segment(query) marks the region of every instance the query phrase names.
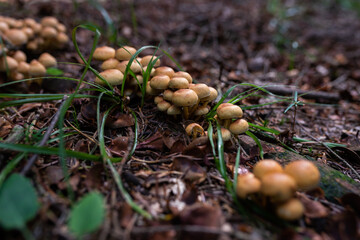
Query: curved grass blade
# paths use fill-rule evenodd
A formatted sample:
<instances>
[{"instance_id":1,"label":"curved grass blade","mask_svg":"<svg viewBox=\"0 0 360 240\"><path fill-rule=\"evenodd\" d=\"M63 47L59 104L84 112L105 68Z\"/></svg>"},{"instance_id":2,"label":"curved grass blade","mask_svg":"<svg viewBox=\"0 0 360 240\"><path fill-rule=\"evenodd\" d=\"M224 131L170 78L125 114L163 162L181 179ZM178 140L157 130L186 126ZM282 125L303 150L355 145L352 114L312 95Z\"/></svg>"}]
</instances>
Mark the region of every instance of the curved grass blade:
<instances>
[{"instance_id":1,"label":"curved grass blade","mask_svg":"<svg viewBox=\"0 0 360 240\"><path fill-rule=\"evenodd\" d=\"M246 134L253 139L258 146L259 148L260 154L260 158L263 159L264 159L263 154L264 154L263 152L263 148L261 144L259 139L251 132L250 131L246 131L245 134Z\"/></svg>"},{"instance_id":2,"label":"curved grass blade","mask_svg":"<svg viewBox=\"0 0 360 240\"><path fill-rule=\"evenodd\" d=\"M138 123L137 118L135 112L131 110L131 113L135 120L134 129L134 142L132 147L129 153L128 158L129 159L130 159L132 155L133 155L136 149L138 138Z\"/></svg>"},{"instance_id":3,"label":"curved grass blade","mask_svg":"<svg viewBox=\"0 0 360 240\"><path fill-rule=\"evenodd\" d=\"M249 123L249 126L263 131L272 133L276 135L279 135L280 133L280 131L273 129L261 126L251 123Z\"/></svg>"}]
</instances>

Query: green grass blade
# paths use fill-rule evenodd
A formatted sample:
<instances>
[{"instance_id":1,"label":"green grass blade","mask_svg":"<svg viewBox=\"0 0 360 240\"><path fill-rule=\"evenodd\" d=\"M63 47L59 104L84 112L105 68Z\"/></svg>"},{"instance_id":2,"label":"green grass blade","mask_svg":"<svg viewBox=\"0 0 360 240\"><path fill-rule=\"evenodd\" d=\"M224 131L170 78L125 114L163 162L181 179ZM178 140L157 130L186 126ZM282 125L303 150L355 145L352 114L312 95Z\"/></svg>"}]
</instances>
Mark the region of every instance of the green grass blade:
<instances>
[{"instance_id":1,"label":"green grass blade","mask_svg":"<svg viewBox=\"0 0 360 240\"><path fill-rule=\"evenodd\" d=\"M238 147L236 158L235 161L234 173L233 188L234 193L236 193L237 187L238 170L240 162L241 152L241 146Z\"/></svg>"},{"instance_id":2,"label":"green grass blade","mask_svg":"<svg viewBox=\"0 0 360 240\"><path fill-rule=\"evenodd\" d=\"M252 132L248 131L246 131L246 134L253 139L258 146L259 148L260 154L260 158L263 159L264 159L263 153L263 149L260 141Z\"/></svg>"},{"instance_id":3,"label":"green grass blade","mask_svg":"<svg viewBox=\"0 0 360 240\"><path fill-rule=\"evenodd\" d=\"M257 125L252 123L248 123L250 127L261 130L267 132L274 133L272 134L279 135L280 133L280 131L273 129Z\"/></svg>"},{"instance_id":4,"label":"green grass blade","mask_svg":"<svg viewBox=\"0 0 360 240\"><path fill-rule=\"evenodd\" d=\"M128 158L129 160L131 157L134 153L136 149L138 138L138 123L136 115L134 111L131 111L132 116L133 116L135 121L134 128L134 142L132 147L129 153Z\"/></svg>"}]
</instances>

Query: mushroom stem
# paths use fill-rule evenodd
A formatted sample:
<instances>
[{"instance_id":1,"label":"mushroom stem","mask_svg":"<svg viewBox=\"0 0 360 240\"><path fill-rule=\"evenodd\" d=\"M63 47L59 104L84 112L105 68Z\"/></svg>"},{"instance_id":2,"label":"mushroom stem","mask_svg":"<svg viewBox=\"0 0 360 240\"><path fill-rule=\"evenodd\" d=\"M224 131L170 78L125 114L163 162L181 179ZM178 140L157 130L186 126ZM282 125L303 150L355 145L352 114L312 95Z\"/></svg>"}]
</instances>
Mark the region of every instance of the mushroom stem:
<instances>
[{"instance_id":1,"label":"mushroom stem","mask_svg":"<svg viewBox=\"0 0 360 240\"><path fill-rule=\"evenodd\" d=\"M231 119L225 119L224 118L223 123L224 128L228 129L230 125L231 121Z\"/></svg>"},{"instance_id":2,"label":"mushroom stem","mask_svg":"<svg viewBox=\"0 0 360 240\"><path fill-rule=\"evenodd\" d=\"M189 114L190 115L192 115L196 110L199 105L200 101L200 98L194 106L190 107Z\"/></svg>"},{"instance_id":3,"label":"mushroom stem","mask_svg":"<svg viewBox=\"0 0 360 240\"><path fill-rule=\"evenodd\" d=\"M183 107L183 115L185 120L188 120L189 116L189 107Z\"/></svg>"}]
</instances>

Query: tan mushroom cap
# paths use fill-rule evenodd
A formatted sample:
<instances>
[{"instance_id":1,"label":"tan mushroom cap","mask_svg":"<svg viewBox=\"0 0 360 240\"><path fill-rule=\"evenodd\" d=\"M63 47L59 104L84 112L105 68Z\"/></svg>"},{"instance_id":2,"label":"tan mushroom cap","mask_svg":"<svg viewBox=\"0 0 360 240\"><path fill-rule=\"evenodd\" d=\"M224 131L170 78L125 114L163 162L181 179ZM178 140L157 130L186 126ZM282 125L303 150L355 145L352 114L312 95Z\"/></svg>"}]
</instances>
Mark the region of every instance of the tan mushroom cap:
<instances>
[{"instance_id":1,"label":"tan mushroom cap","mask_svg":"<svg viewBox=\"0 0 360 240\"><path fill-rule=\"evenodd\" d=\"M17 69L18 72L23 74L25 75L29 74L30 65L27 63L23 61L24 62L19 62Z\"/></svg>"},{"instance_id":2,"label":"tan mushroom cap","mask_svg":"<svg viewBox=\"0 0 360 240\"><path fill-rule=\"evenodd\" d=\"M253 194L259 192L261 187L261 181L254 176L255 175L251 173L247 173L245 174L239 175L237 179L236 192L239 197L243 199L245 199L249 194Z\"/></svg>"},{"instance_id":3,"label":"tan mushroom cap","mask_svg":"<svg viewBox=\"0 0 360 240\"><path fill-rule=\"evenodd\" d=\"M130 60L132 56L136 53L136 49L134 47L128 46L123 46L123 47L116 50L116 52L115 56L119 61Z\"/></svg>"},{"instance_id":4,"label":"tan mushroom cap","mask_svg":"<svg viewBox=\"0 0 360 240\"><path fill-rule=\"evenodd\" d=\"M209 96L210 95L210 91L209 87L205 84L201 83L197 84L190 84L189 88L197 93L198 97L199 97L200 101L204 98Z\"/></svg>"},{"instance_id":5,"label":"tan mushroom cap","mask_svg":"<svg viewBox=\"0 0 360 240\"><path fill-rule=\"evenodd\" d=\"M19 72L11 72L9 78L14 81L19 80L21 80L25 78L23 74Z\"/></svg>"},{"instance_id":6,"label":"tan mushroom cap","mask_svg":"<svg viewBox=\"0 0 360 240\"><path fill-rule=\"evenodd\" d=\"M96 60L104 61L109 59L113 59L115 56L115 49L111 47L107 46L100 46L102 47L97 47L94 52L93 57Z\"/></svg>"},{"instance_id":7,"label":"tan mushroom cap","mask_svg":"<svg viewBox=\"0 0 360 240\"><path fill-rule=\"evenodd\" d=\"M258 161L255 165L253 169L253 172L256 177L260 179L262 179L266 174L278 172L278 173L282 173L283 172L283 168L282 167L277 161L270 159L266 159L264 160Z\"/></svg>"},{"instance_id":8,"label":"tan mushroom cap","mask_svg":"<svg viewBox=\"0 0 360 240\"><path fill-rule=\"evenodd\" d=\"M231 104L232 105L223 105L223 107L222 104L217 108L217 114L220 119L227 119L240 118L243 116L243 112L241 108L239 106Z\"/></svg>"},{"instance_id":9,"label":"tan mushroom cap","mask_svg":"<svg viewBox=\"0 0 360 240\"><path fill-rule=\"evenodd\" d=\"M45 66L40 63L39 61L34 59L30 62L29 75L35 77L40 77L45 76L46 72L46 70Z\"/></svg>"},{"instance_id":10,"label":"tan mushroom cap","mask_svg":"<svg viewBox=\"0 0 360 240\"><path fill-rule=\"evenodd\" d=\"M167 110L167 114L170 115L180 115L182 113L180 108L174 105L171 105Z\"/></svg>"},{"instance_id":11,"label":"tan mushroom cap","mask_svg":"<svg viewBox=\"0 0 360 240\"><path fill-rule=\"evenodd\" d=\"M115 58L111 58L106 60L101 64L100 68L103 70L111 69L115 69L120 62L116 59Z\"/></svg>"},{"instance_id":12,"label":"tan mushroom cap","mask_svg":"<svg viewBox=\"0 0 360 240\"><path fill-rule=\"evenodd\" d=\"M33 38L35 34L33 29L29 27L25 27L21 29L26 35L28 38L29 39Z\"/></svg>"},{"instance_id":13,"label":"tan mushroom cap","mask_svg":"<svg viewBox=\"0 0 360 240\"><path fill-rule=\"evenodd\" d=\"M146 56L144 56L141 60L140 62L143 67L148 66L150 62L151 60L151 62L155 61L155 60L157 57L158 56L148 55ZM154 66L155 67L161 66L160 65L160 59L157 59L155 63Z\"/></svg>"},{"instance_id":14,"label":"tan mushroom cap","mask_svg":"<svg viewBox=\"0 0 360 240\"><path fill-rule=\"evenodd\" d=\"M224 142L225 140L225 142L230 140L231 138L231 132L227 129L222 127L221 130L221 135ZM217 137L217 134L216 135Z\"/></svg>"},{"instance_id":15,"label":"tan mushroom cap","mask_svg":"<svg viewBox=\"0 0 360 240\"><path fill-rule=\"evenodd\" d=\"M294 178L298 186L299 190L306 191L311 190L317 187L320 181L320 173L317 167L311 162L307 160L296 160L286 165L284 169L285 173L286 173Z\"/></svg>"},{"instance_id":16,"label":"tan mushroom cap","mask_svg":"<svg viewBox=\"0 0 360 240\"><path fill-rule=\"evenodd\" d=\"M116 69L109 69L100 73L101 76L111 85L121 85L123 80L124 75L123 74L122 72ZM96 77L95 82L102 85L106 85L107 84L100 79L101 78Z\"/></svg>"},{"instance_id":17,"label":"tan mushroom cap","mask_svg":"<svg viewBox=\"0 0 360 240\"><path fill-rule=\"evenodd\" d=\"M300 200L293 198L286 202L277 206L276 211L277 215L281 218L286 220L291 221L299 219L303 216L304 212L304 207Z\"/></svg>"},{"instance_id":18,"label":"tan mushroom cap","mask_svg":"<svg viewBox=\"0 0 360 240\"><path fill-rule=\"evenodd\" d=\"M172 101L172 97L174 92L172 90L168 89L163 92L163 96L164 100L170 101L170 102Z\"/></svg>"},{"instance_id":19,"label":"tan mushroom cap","mask_svg":"<svg viewBox=\"0 0 360 240\"><path fill-rule=\"evenodd\" d=\"M56 40L59 45L63 45L65 44L69 41L69 37L64 33L63 32L59 32L56 37Z\"/></svg>"},{"instance_id":20,"label":"tan mushroom cap","mask_svg":"<svg viewBox=\"0 0 360 240\"><path fill-rule=\"evenodd\" d=\"M203 136L204 134L204 129L197 123L190 123L190 124L186 126L185 131L186 132L188 136L192 136L196 138L198 135Z\"/></svg>"},{"instance_id":21,"label":"tan mushroom cap","mask_svg":"<svg viewBox=\"0 0 360 240\"><path fill-rule=\"evenodd\" d=\"M168 109L171 105L172 104L166 101L162 101L158 103L157 106L158 110L164 112L168 110Z\"/></svg>"},{"instance_id":22,"label":"tan mushroom cap","mask_svg":"<svg viewBox=\"0 0 360 240\"><path fill-rule=\"evenodd\" d=\"M21 50L17 50L12 56L14 59L20 63L21 62L26 62L27 58L26 54L22 51Z\"/></svg>"},{"instance_id":23,"label":"tan mushroom cap","mask_svg":"<svg viewBox=\"0 0 360 240\"><path fill-rule=\"evenodd\" d=\"M277 173L270 173L265 175L261 180L262 184L261 189L261 193L262 193L267 196L269 196L272 201L277 202L282 202L288 200L293 197L297 187L295 180L290 176L284 173L280 173L276 172Z\"/></svg>"},{"instance_id":24,"label":"tan mushroom cap","mask_svg":"<svg viewBox=\"0 0 360 240\"><path fill-rule=\"evenodd\" d=\"M151 87L150 85L150 81L148 81L146 87L146 94L152 96L159 95L162 91L163 90L158 90Z\"/></svg>"},{"instance_id":25,"label":"tan mushroom cap","mask_svg":"<svg viewBox=\"0 0 360 240\"><path fill-rule=\"evenodd\" d=\"M155 70L156 69L152 68L151 67L150 74L151 77L155 75ZM148 66L144 66L146 67L143 67L143 72L144 74L147 70Z\"/></svg>"},{"instance_id":26,"label":"tan mushroom cap","mask_svg":"<svg viewBox=\"0 0 360 240\"><path fill-rule=\"evenodd\" d=\"M195 110L194 115L195 116L201 116L205 115L209 112L209 108L206 106L203 106L199 107Z\"/></svg>"},{"instance_id":27,"label":"tan mushroom cap","mask_svg":"<svg viewBox=\"0 0 360 240\"><path fill-rule=\"evenodd\" d=\"M182 71L177 71L179 72L175 72L172 77L182 77L187 79L189 83L189 84L193 82L193 80L191 76L188 72Z\"/></svg>"},{"instance_id":28,"label":"tan mushroom cap","mask_svg":"<svg viewBox=\"0 0 360 240\"><path fill-rule=\"evenodd\" d=\"M58 31L61 32L66 32L66 26L63 24L60 23L56 26Z\"/></svg>"},{"instance_id":29,"label":"tan mushroom cap","mask_svg":"<svg viewBox=\"0 0 360 240\"><path fill-rule=\"evenodd\" d=\"M232 133L236 135L239 134L245 133L249 128L249 126L248 122L244 119L238 119L229 125L229 129Z\"/></svg>"},{"instance_id":30,"label":"tan mushroom cap","mask_svg":"<svg viewBox=\"0 0 360 240\"><path fill-rule=\"evenodd\" d=\"M172 101L174 105L182 107L188 107L192 106L196 104L198 100L198 96L197 95L193 90L187 89L179 89L173 93Z\"/></svg>"},{"instance_id":31,"label":"tan mushroom cap","mask_svg":"<svg viewBox=\"0 0 360 240\"><path fill-rule=\"evenodd\" d=\"M25 44L28 40L28 38L27 36L22 30L18 29L10 29L4 33L7 38L13 45L18 46Z\"/></svg>"},{"instance_id":32,"label":"tan mushroom cap","mask_svg":"<svg viewBox=\"0 0 360 240\"><path fill-rule=\"evenodd\" d=\"M136 73L140 73L141 72L141 68L140 64L136 61L134 60L131 64L130 68L136 75ZM129 61L122 61L115 67L123 73L125 73L127 66L129 63Z\"/></svg>"},{"instance_id":33,"label":"tan mushroom cap","mask_svg":"<svg viewBox=\"0 0 360 240\"><path fill-rule=\"evenodd\" d=\"M186 78L180 77L174 77L176 78L171 78L169 84L169 88L174 89L187 89L189 88L189 84ZM157 76L157 75L158 74L154 75Z\"/></svg>"},{"instance_id":34,"label":"tan mushroom cap","mask_svg":"<svg viewBox=\"0 0 360 240\"><path fill-rule=\"evenodd\" d=\"M162 90L163 90L167 89L169 85L170 79L167 75L157 75L153 77L150 82L150 86L155 89Z\"/></svg>"},{"instance_id":35,"label":"tan mushroom cap","mask_svg":"<svg viewBox=\"0 0 360 240\"><path fill-rule=\"evenodd\" d=\"M138 86L138 85L143 83L143 76L141 75L136 75L136 78L134 78L132 77L130 81L130 85L133 86Z\"/></svg>"},{"instance_id":36,"label":"tan mushroom cap","mask_svg":"<svg viewBox=\"0 0 360 240\"><path fill-rule=\"evenodd\" d=\"M42 64L47 68L51 67L55 67L57 64L57 60L56 62L55 56L54 58L51 54L47 53L42 53L39 57L38 61Z\"/></svg>"},{"instance_id":37,"label":"tan mushroom cap","mask_svg":"<svg viewBox=\"0 0 360 240\"><path fill-rule=\"evenodd\" d=\"M212 87L209 87L210 93L210 95L202 99L202 101L207 102L205 101L209 102L212 101L216 99L218 95L218 93L216 89Z\"/></svg>"},{"instance_id":38,"label":"tan mushroom cap","mask_svg":"<svg viewBox=\"0 0 360 240\"><path fill-rule=\"evenodd\" d=\"M58 20L54 17L50 16L45 16L47 17L43 17L40 22L42 26L47 27L45 26L55 27L59 24Z\"/></svg>"},{"instance_id":39,"label":"tan mushroom cap","mask_svg":"<svg viewBox=\"0 0 360 240\"><path fill-rule=\"evenodd\" d=\"M154 99L154 103L157 104L162 101L164 101L164 98L161 96L156 96Z\"/></svg>"},{"instance_id":40,"label":"tan mushroom cap","mask_svg":"<svg viewBox=\"0 0 360 240\"><path fill-rule=\"evenodd\" d=\"M3 33L7 31L8 29L9 31L9 27L7 23L5 22L0 21L0 32L4 32Z\"/></svg>"},{"instance_id":41,"label":"tan mushroom cap","mask_svg":"<svg viewBox=\"0 0 360 240\"><path fill-rule=\"evenodd\" d=\"M6 71L7 69L11 71L17 69L18 65L18 62L13 58L9 56L6 56L6 58L4 57L0 57L0 71Z\"/></svg>"},{"instance_id":42,"label":"tan mushroom cap","mask_svg":"<svg viewBox=\"0 0 360 240\"><path fill-rule=\"evenodd\" d=\"M154 75L167 75L171 78L172 78L175 72L174 71L171 67L163 66L161 67L159 67L155 69L155 71Z\"/></svg>"},{"instance_id":43,"label":"tan mushroom cap","mask_svg":"<svg viewBox=\"0 0 360 240\"><path fill-rule=\"evenodd\" d=\"M56 29L53 27L48 26L44 27L41 31L41 35L40 33L41 37L42 37L46 39L51 39L56 38L56 37L58 33Z\"/></svg>"},{"instance_id":44,"label":"tan mushroom cap","mask_svg":"<svg viewBox=\"0 0 360 240\"><path fill-rule=\"evenodd\" d=\"M24 24L29 27L31 27L35 25L36 24L38 23L32 18L25 18L24 20Z\"/></svg>"}]
</instances>

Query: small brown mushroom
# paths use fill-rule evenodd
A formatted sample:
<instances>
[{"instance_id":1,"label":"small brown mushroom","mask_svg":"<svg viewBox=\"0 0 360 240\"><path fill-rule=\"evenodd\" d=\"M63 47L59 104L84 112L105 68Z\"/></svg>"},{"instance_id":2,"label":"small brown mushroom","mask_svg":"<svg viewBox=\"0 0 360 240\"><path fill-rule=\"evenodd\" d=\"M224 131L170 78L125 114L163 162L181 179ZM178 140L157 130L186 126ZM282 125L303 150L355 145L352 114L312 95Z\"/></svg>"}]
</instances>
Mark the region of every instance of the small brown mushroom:
<instances>
[{"instance_id":1,"label":"small brown mushroom","mask_svg":"<svg viewBox=\"0 0 360 240\"><path fill-rule=\"evenodd\" d=\"M217 116L224 121L224 127L227 128L228 128L230 124L232 119L236 118L241 118L243 115L242 109L239 106L227 103L222 103L224 104L220 104L216 112L217 112Z\"/></svg>"},{"instance_id":2,"label":"small brown mushroom","mask_svg":"<svg viewBox=\"0 0 360 240\"><path fill-rule=\"evenodd\" d=\"M262 184L261 189L261 193L265 195L265 196L269 196L272 201L275 202L283 202L288 200L293 197L297 187L295 180L290 176L284 173L280 173L276 172L277 173L270 173L265 175L261 180Z\"/></svg>"},{"instance_id":3,"label":"small brown mushroom","mask_svg":"<svg viewBox=\"0 0 360 240\"><path fill-rule=\"evenodd\" d=\"M278 173L282 173L283 172L283 168L282 167L279 163L274 160L270 159L267 159L259 161L254 165L253 172L256 177L260 179L262 179L266 174L278 172Z\"/></svg>"},{"instance_id":4,"label":"small brown mushroom","mask_svg":"<svg viewBox=\"0 0 360 240\"><path fill-rule=\"evenodd\" d=\"M311 162L307 160L296 160L286 165L284 169L285 173L286 173L295 179L296 182L299 189L299 190L306 191L311 190L317 187L319 183L320 179L320 173L317 167Z\"/></svg>"},{"instance_id":5,"label":"small brown mushroom","mask_svg":"<svg viewBox=\"0 0 360 240\"><path fill-rule=\"evenodd\" d=\"M154 75L167 75L171 78L172 78L174 74L174 70L170 67L164 66L160 67L159 67L155 69L155 71Z\"/></svg>"},{"instance_id":6,"label":"small brown mushroom","mask_svg":"<svg viewBox=\"0 0 360 240\"><path fill-rule=\"evenodd\" d=\"M109 59L113 59L115 56L115 49L111 47L107 46L103 46L101 47L97 47L94 52L93 54L93 58L96 60L105 61Z\"/></svg>"},{"instance_id":7,"label":"small brown mushroom","mask_svg":"<svg viewBox=\"0 0 360 240\"><path fill-rule=\"evenodd\" d=\"M150 61L153 61L151 62L155 61L155 60L157 57L158 56L148 55L146 56L145 56L141 59L140 64L141 62L142 67L145 67L149 65ZM160 59L157 59L154 65L154 67L156 67L160 66Z\"/></svg>"},{"instance_id":8,"label":"small brown mushroom","mask_svg":"<svg viewBox=\"0 0 360 240\"><path fill-rule=\"evenodd\" d=\"M249 128L249 126L248 122L244 119L238 119L229 125L229 130L235 135L241 134L246 132Z\"/></svg>"},{"instance_id":9,"label":"small brown mushroom","mask_svg":"<svg viewBox=\"0 0 360 240\"><path fill-rule=\"evenodd\" d=\"M115 56L119 61L130 60L132 56L136 53L136 49L134 47L128 46L124 46L116 50L116 52Z\"/></svg>"},{"instance_id":10,"label":"small brown mushroom","mask_svg":"<svg viewBox=\"0 0 360 240\"><path fill-rule=\"evenodd\" d=\"M100 77L101 76L111 85L121 85L123 80L124 74L123 76L122 72L116 69L109 69L100 73ZM107 84L100 79L101 78L96 77L95 82L96 83L101 85L105 85Z\"/></svg>"},{"instance_id":11,"label":"small brown mushroom","mask_svg":"<svg viewBox=\"0 0 360 240\"><path fill-rule=\"evenodd\" d=\"M276 212L279 217L285 220L292 221L299 219L303 216L304 212L304 207L300 200L293 198L281 204L276 207Z\"/></svg>"},{"instance_id":12,"label":"small brown mushroom","mask_svg":"<svg viewBox=\"0 0 360 240\"><path fill-rule=\"evenodd\" d=\"M182 77L187 79L190 85L193 81L193 80L191 76L188 72L180 71L176 72L175 72L172 77Z\"/></svg>"},{"instance_id":13,"label":"small brown mushroom","mask_svg":"<svg viewBox=\"0 0 360 240\"><path fill-rule=\"evenodd\" d=\"M116 68L119 63L120 63L117 59L113 58L110 58L106 60L101 64L100 68L103 70L112 69Z\"/></svg>"},{"instance_id":14,"label":"small brown mushroom","mask_svg":"<svg viewBox=\"0 0 360 240\"><path fill-rule=\"evenodd\" d=\"M153 77L150 82L150 86L155 89L159 90L163 90L167 89L169 85L170 79L167 75L157 75Z\"/></svg>"},{"instance_id":15,"label":"small brown mushroom","mask_svg":"<svg viewBox=\"0 0 360 240\"><path fill-rule=\"evenodd\" d=\"M18 62L13 58L9 56L0 57L0 71L6 71L7 69L11 71L16 70L18 66Z\"/></svg>"},{"instance_id":16,"label":"small brown mushroom","mask_svg":"<svg viewBox=\"0 0 360 240\"><path fill-rule=\"evenodd\" d=\"M169 102L162 100L164 101L159 102L157 105L158 110L164 112L168 110L170 108L171 104Z\"/></svg>"},{"instance_id":17,"label":"small brown mushroom","mask_svg":"<svg viewBox=\"0 0 360 240\"><path fill-rule=\"evenodd\" d=\"M236 188L236 192L239 197L243 199L245 199L249 194L253 194L259 192L261 187L261 181L254 176L254 174L250 173L246 173L238 176L237 181Z\"/></svg>"},{"instance_id":18,"label":"small brown mushroom","mask_svg":"<svg viewBox=\"0 0 360 240\"><path fill-rule=\"evenodd\" d=\"M48 53L42 53L39 57L38 61L43 65L46 67L44 68L55 67L57 65L57 61L56 60L53 56Z\"/></svg>"},{"instance_id":19,"label":"small brown mushroom","mask_svg":"<svg viewBox=\"0 0 360 240\"><path fill-rule=\"evenodd\" d=\"M196 139L199 136L204 136L204 130L199 124L195 123L192 123L186 126L185 130L188 136L192 137L192 139Z\"/></svg>"},{"instance_id":20,"label":"small brown mushroom","mask_svg":"<svg viewBox=\"0 0 360 240\"><path fill-rule=\"evenodd\" d=\"M186 78L180 77L174 77L176 78L171 78L169 84L169 88L174 89L187 89L189 88L189 84Z\"/></svg>"},{"instance_id":21,"label":"small brown mushroom","mask_svg":"<svg viewBox=\"0 0 360 240\"><path fill-rule=\"evenodd\" d=\"M8 40L14 45L16 46L20 46L26 43L27 43L28 39L27 35L21 30L19 29L9 29L9 30L5 32L5 35Z\"/></svg>"},{"instance_id":22,"label":"small brown mushroom","mask_svg":"<svg viewBox=\"0 0 360 240\"><path fill-rule=\"evenodd\" d=\"M189 110L188 108L196 104L198 100L198 96L197 95L193 90L187 89L180 89L176 91L175 91L173 95L172 100L173 104L179 107L182 107L183 109L183 115L185 120L187 120L189 116Z\"/></svg>"}]
</instances>

